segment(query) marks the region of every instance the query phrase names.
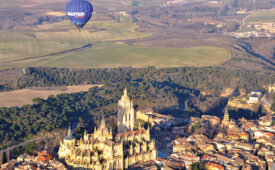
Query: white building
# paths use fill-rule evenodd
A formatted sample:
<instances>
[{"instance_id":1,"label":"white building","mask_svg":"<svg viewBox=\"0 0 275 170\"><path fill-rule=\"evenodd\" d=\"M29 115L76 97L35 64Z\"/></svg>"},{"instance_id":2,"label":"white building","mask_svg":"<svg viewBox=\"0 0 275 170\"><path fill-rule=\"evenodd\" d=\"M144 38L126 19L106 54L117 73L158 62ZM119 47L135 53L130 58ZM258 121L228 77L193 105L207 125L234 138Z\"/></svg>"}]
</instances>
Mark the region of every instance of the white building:
<instances>
[{"instance_id":1,"label":"white building","mask_svg":"<svg viewBox=\"0 0 275 170\"><path fill-rule=\"evenodd\" d=\"M263 94L261 90L255 90L253 91L252 91L249 98L248 103L256 103L260 102L260 100Z\"/></svg>"}]
</instances>

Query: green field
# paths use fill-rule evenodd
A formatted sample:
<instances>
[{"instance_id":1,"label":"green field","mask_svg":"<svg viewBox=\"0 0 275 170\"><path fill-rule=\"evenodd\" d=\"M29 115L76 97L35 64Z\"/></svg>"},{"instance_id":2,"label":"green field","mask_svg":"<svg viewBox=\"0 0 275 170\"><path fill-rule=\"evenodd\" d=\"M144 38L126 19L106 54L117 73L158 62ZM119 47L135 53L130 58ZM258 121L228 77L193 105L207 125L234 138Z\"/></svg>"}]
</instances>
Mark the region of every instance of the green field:
<instances>
[{"instance_id":1,"label":"green field","mask_svg":"<svg viewBox=\"0 0 275 170\"><path fill-rule=\"evenodd\" d=\"M247 23L257 23L262 22L262 23L266 22L264 23L269 22L275 22L275 11L259 11L257 12L256 12L250 15L246 20Z\"/></svg>"},{"instance_id":2,"label":"green field","mask_svg":"<svg viewBox=\"0 0 275 170\"><path fill-rule=\"evenodd\" d=\"M87 44L92 43L104 42L113 41L121 41L130 39L141 38L148 36L151 34L136 32L135 30L138 26L132 23L131 18L127 17L121 17L121 22L119 23L112 21L95 21L89 22L85 28L82 32L78 32L72 25L69 21L60 22L53 24L47 24L34 27L30 30L24 31L5 31L0 32L0 61L7 61L37 56L45 55L61 51L80 47Z\"/></svg>"},{"instance_id":3,"label":"green field","mask_svg":"<svg viewBox=\"0 0 275 170\"><path fill-rule=\"evenodd\" d=\"M0 67L4 68L17 67L41 66L50 67L65 67L69 68L71 67L75 68L90 67L104 68L117 67L129 66L136 67L153 66L160 67L169 67L192 66L204 66L217 65L228 60L230 57L230 53L226 50L221 48L213 47L197 47L182 49L160 48L147 48L136 45L129 46L124 44L118 45L109 44L105 44L105 48L99 48L103 46L99 45L82 51L79 51L68 54L52 56L43 58L21 61L4 64L0 64Z\"/></svg>"},{"instance_id":4,"label":"green field","mask_svg":"<svg viewBox=\"0 0 275 170\"><path fill-rule=\"evenodd\" d=\"M130 17L121 16L120 22L110 21L93 21L88 24L82 32L78 32L68 21L60 22L53 24L47 24L34 27L28 31L0 32L0 69L18 67L20 68L33 66L56 67L78 68L87 67L121 67L125 66L142 67L146 66L167 67L194 66L208 66L217 65L230 59L230 52L226 49L215 47L195 47L183 49L177 48L150 48L135 44L128 45L124 40L137 39L141 39L151 35L148 33L136 32L137 25L133 23ZM77 51L44 57L40 57L41 56L80 47L92 43L92 47ZM37 57L39 58L18 61L13 60L23 59L29 57Z\"/></svg>"}]
</instances>

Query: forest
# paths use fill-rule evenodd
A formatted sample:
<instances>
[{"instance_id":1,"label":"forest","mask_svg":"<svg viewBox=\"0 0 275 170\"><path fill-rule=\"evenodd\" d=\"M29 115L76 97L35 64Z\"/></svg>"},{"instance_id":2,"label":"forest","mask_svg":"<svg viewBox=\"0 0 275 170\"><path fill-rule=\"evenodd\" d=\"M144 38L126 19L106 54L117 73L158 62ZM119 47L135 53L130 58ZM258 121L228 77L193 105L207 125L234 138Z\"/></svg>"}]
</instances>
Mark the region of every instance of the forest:
<instances>
[{"instance_id":1,"label":"forest","mask_svg":"<svg viewBox=\"0 0 275 170\"><path fill-rule=\"evenodd\" d=\"M8 82L2 84L2 89L14 89L18 88L20 89L28 87L38 87L61 86L67 85L90 84L102 84L109 85L125 83L147 82L158 83L164 83L172 84L175 86L182 86L187 88L206 91L210 91L217 96L225 87L240 88L248 91L268 85L274 82L275 76L272 72L261 72L242 70L230 70L214 67L208 67L198 68L194 67L172 68L165 68L157 69L153 67L143 68L133 68L129 67L127 68L101 69L74 69L52 68L30 68L26 69L26 74L18 78L15 86Z\"/></svg>"},{"instance_id":2,"label":"forest","mask_svg":"<svg viewBox=\"0 0 275 170\"><path fill-rule=\"evenodd\" d=\"M96 87L91 88L88 92L84 92L69 94L60 94L56 96L50 96L46 100L37 98L33 99L33 105L26 105L22 107L0 108L0 143L4 144L16 142L24 140L28 136L37 134L43 132L49 132L58 129L66 128L70 122L72 123L80 118L90 115L99 116L104 113L106 117L116 115L117 107L117 102L121 96L124 88L127 87L130 96L134 101L135 109L142 109L150 107L159 112L166 114L170 113L180 117L186 114L192 114L201 113L200 109L195 107L195 103L186 102L191 96L196 97L203 102L208 98L215 98L219 99L219 95L222 90L227 87L237 87L249 91L272 83L275 79L271 73L261 73L249 71L229 70L208 67L204 68L169 68L157 69L152 66L147 68L128 68L106 69L70 69L48 68L30 68L26 69L26 74L20 77L14 85L9 82L2 84L3 90L9 90L18 88L58 86L84 84L104 84L102 88ZM185 112L173 112L173 109L180 109L180 104L187 105ZM204 98L200 91L208 91L212 94L205 97ZM114 122L113 129L116 128Z\"/></svg>"}]
</instances>

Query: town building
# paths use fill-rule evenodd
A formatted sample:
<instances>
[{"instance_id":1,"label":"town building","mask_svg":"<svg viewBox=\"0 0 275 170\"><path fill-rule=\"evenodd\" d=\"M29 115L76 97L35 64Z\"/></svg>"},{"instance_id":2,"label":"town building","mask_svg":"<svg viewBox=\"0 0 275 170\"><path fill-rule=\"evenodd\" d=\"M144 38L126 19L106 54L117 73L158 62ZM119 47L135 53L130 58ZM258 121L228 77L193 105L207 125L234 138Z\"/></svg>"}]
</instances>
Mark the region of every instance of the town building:
<instances>
[{"instance_id":1,"label":"town building","mask_svg":"<svg viewBox=\"0 0 275 170\"><path fill-rule=\"evenodd\" d=\"M205 124L209 127L210 127L214 128L219 126L220 124L220 118L216 117L217 116L202 115L202 119L204 123Z\"/></svg>"},{"instance_id":2,"label":"town building","mask_svg":"<svg viewBox=\"0 0 275 170\"><path fill-rule=\"evenodd\" d=\"M224 170L225 168L221 165L217 163L211 162L207 162L206 165L206 169L209 170Z\"/></svg>"},{"instance_id":3,"label":"town building","mask_svg":"<svg viewBox=\"0 0 275 170\"><path fill-rule=\"evenodd\" d=\"M61 170L65 170L67 169L64 164L58 161L53 159L53 156L46 151L41 151L43 152L38 152L38 156L37 157L26 154L21 155L16 158L18 159L13 159L6 163L1 166L0 167L1 170L29 170L48 169Z\"/></svg>"},{"instance_id":4,"label":"town building","mask_svg":"<svg viewBox=\"0 0 275 170\"><path fill-rule=\"evenodd\" d=\"M36 156L36 161L39 162L47 162L52 159L52 154L51 156L48 152L47 154L47 151L41 151L43 152L39 152L37 158Z\"/></svg>"},{"instance_id":5,"label":"town building","mask_svg":"<svg viewBox=\"0 0 275 170\"><path fill-rule=\"evenodd\" d=\"M260 102L260 100L263 94L262 91L258 90L253 90L255 91L252 91L249 98L248 103L256 103Z\"/></svg>"},{"instance_id":6,"label":"town building","mask_svg":"<svg viewBox=\"0 0 275 170\"><path fill-rule=\"evenodd\" d=\"M242 15L247 13L248 9L246 8L242 8L244 9L240 9L235 13L240 14Z\"/></svg>"},{"instance_id":7,"label":"town building","mask_svg":"<svg viewBox=\"0 0 275 170\"><path fill-rule=\"evenodd\" d=\"M268 115L266 116L262 116L259 121L259 124L264 127L272 126L271 125L273 120L273 116L272 115Z\"/></svg>"},{"instance_id":8,"label":"town building","mask_svg":"<svg viewBox=\"0 0 275 170\"><path fill-rule=\"evenodd\" d=\"M170 149L171 153L179 153L192 150L194 146L188 142L189 141L185 138L179 138L174 140L173 140L169 146L168 148L171 147Z\"/></svg>"}]
</instances>

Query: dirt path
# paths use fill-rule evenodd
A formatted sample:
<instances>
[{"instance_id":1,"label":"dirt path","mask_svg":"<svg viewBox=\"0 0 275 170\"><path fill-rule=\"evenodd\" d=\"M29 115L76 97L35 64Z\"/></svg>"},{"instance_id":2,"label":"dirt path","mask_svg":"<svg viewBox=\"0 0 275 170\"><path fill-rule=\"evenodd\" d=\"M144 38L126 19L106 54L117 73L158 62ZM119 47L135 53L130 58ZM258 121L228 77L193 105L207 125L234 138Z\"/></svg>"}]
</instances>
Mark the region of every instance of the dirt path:
<instances>
[{"instance_id":1,"label":"dirt path","mask_svg":"<svg viewBox=\"0 0 275 170\"><path fill-rule=\"evenodd\" d=\"M52 53L45 55L30 57L28 57L20 59L12 60L1 62L0 63L7 63L20 61L34 59L46 57L57 55L68 53L69 53L81 50L92 47L92 44L87 44L83 46L82 47L76 48L71 49L58 52Z\"/></svg>"}]
</instances>

